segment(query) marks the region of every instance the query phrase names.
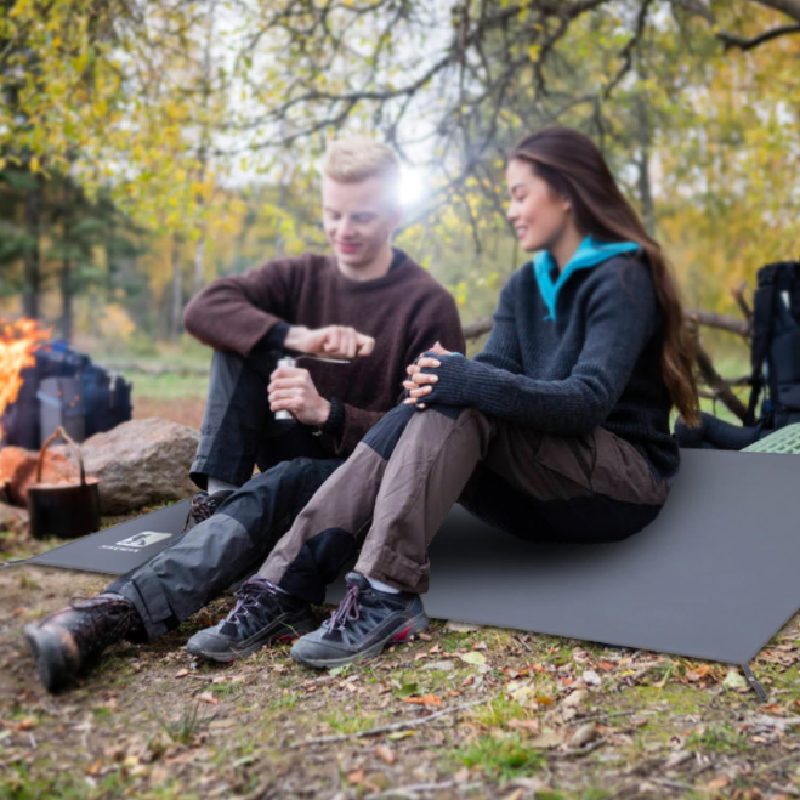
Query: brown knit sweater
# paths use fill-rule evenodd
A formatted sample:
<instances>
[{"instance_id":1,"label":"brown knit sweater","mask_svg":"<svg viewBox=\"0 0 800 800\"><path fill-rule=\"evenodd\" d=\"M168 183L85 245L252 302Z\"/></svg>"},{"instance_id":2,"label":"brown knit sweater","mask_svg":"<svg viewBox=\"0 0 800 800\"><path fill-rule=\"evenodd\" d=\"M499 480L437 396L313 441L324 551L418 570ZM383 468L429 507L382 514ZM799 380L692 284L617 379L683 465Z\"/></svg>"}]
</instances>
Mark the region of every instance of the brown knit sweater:
<instances>
[{"instance_id":1,"label":"brown knit sweater","mask_svg":"<svg viewBox=\"0 0 800 800\"><path fill-rule=\"evenodd\" d=\"M448 292L403 252L397 250L390 271L381 278L361 282L348 279L338 270L334 257L309 254L294 258L278 259L243 274L217 279L195 296L184 310L184 327L199 340L215 349L247 355L279 323L317 328L335 324L350 326L375 338L375 349L370 356L355 359L349 366L301 360L299 365L308 369L319 392L326 399L336 398L344 404L345 416L342 432L332 447L337 455L348 455L370 427L400 399L406 366L438 340L447 349L464 353L464 341L456 306Z\"/></svg>"}]
</instances>

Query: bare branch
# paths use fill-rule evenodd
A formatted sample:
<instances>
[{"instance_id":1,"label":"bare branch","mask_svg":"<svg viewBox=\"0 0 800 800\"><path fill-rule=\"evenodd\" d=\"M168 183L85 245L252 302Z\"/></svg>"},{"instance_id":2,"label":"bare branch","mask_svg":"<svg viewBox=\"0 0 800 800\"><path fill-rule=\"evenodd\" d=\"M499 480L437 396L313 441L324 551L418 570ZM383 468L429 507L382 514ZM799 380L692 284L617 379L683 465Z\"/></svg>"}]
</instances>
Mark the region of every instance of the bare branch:
<instances>
[{"instance_id":1,"label":"bare branch","mask_svg":"<svg viewBox=\"0 0 800 800\"><path fill-rule=\"evenodd\" d=\"M800 24L786 25L770 29L752 38L746 38L723 32L721 32L716 36L723 44L725 50L738 49L744 51L748 51L764 43L783 36L800 33Z\"/></svg>"}]
</instances>

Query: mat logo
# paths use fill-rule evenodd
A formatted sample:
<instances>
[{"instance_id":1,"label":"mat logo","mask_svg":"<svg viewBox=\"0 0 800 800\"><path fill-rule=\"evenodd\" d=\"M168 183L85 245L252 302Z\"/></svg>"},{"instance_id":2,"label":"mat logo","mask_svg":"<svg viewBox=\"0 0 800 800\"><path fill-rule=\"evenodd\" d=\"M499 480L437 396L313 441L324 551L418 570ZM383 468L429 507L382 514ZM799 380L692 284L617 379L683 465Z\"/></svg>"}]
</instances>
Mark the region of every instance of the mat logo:
<instances>
[{"instance_id":1,"label":"mat logo","mask_svg":"<svg viewBox=\"0 0 800 800\"><path fill-rule=\"evenodd\" d=\"M171 537L172 534L148 531L144 531L124 539L117 542L117 546L139 548L145 548Z\"/></svg>"}]
</instances>

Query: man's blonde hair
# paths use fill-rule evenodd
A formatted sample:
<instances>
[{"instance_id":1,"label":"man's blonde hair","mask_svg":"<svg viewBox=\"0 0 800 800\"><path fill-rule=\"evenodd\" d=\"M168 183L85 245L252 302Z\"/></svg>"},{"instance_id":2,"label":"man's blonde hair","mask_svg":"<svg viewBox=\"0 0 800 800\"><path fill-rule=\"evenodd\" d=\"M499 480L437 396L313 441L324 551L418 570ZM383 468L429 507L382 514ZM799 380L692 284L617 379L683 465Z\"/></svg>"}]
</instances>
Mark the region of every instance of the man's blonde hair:
<instances>
[{"instance_id":1,"label":"man's blonde hair","mask_svg":"<svg viewBox=\"0 0 800 800\"><path fill-rule=\"evenodd\" d=\"M387 199L391 205L397 205L397 192L400 176L398 159L392 148L385 144L364 136L353 135L331 142L326 151L322 164L322 173L335 181L342 183L356 183L372 177L379 178L386 186Z\"/></svg>"}]
</instances>

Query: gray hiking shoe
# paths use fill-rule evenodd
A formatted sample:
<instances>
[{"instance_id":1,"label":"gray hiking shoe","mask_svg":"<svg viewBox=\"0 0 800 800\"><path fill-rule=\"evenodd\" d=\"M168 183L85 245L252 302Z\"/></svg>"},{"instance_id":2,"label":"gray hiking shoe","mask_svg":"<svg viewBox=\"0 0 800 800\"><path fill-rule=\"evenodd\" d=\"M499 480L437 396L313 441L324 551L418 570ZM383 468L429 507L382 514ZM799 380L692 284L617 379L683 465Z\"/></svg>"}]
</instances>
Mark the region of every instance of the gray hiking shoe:
<instances>
[{"instance_id":1,"label":"gray hiking shoe","mask_svg":"<svg viewBox=\"0 0 800 800\"><path fill-rule=\"evenodd\" d=\"M419 595L406 592L394 593L381 592L372 587L366 577L353 571L346 576L347 592L336 611L316 630L304 636L296 642L291 651L292 657L300 663L317 668L335 667L376 656L388 645L405 641L412 635L427 628L428 622Z\"/></svg>"},{"instance_id":2,"label":"gray hiking shoe","mask_svg":"<svg viewBox=\"0 0 800 800\"><path fill-rule=\"evenodd\" d=\"M311 613L309 604L283 592L267 580L257 577L252 577L243 583L237 592L236 604L230 613L218 624L198 632L188 640L187 649L191 654L222 663L228 663L248 655L268 644L281 641L291 641L303 634L314 629L316 623Z\"/></svg>"}]
</instances>

